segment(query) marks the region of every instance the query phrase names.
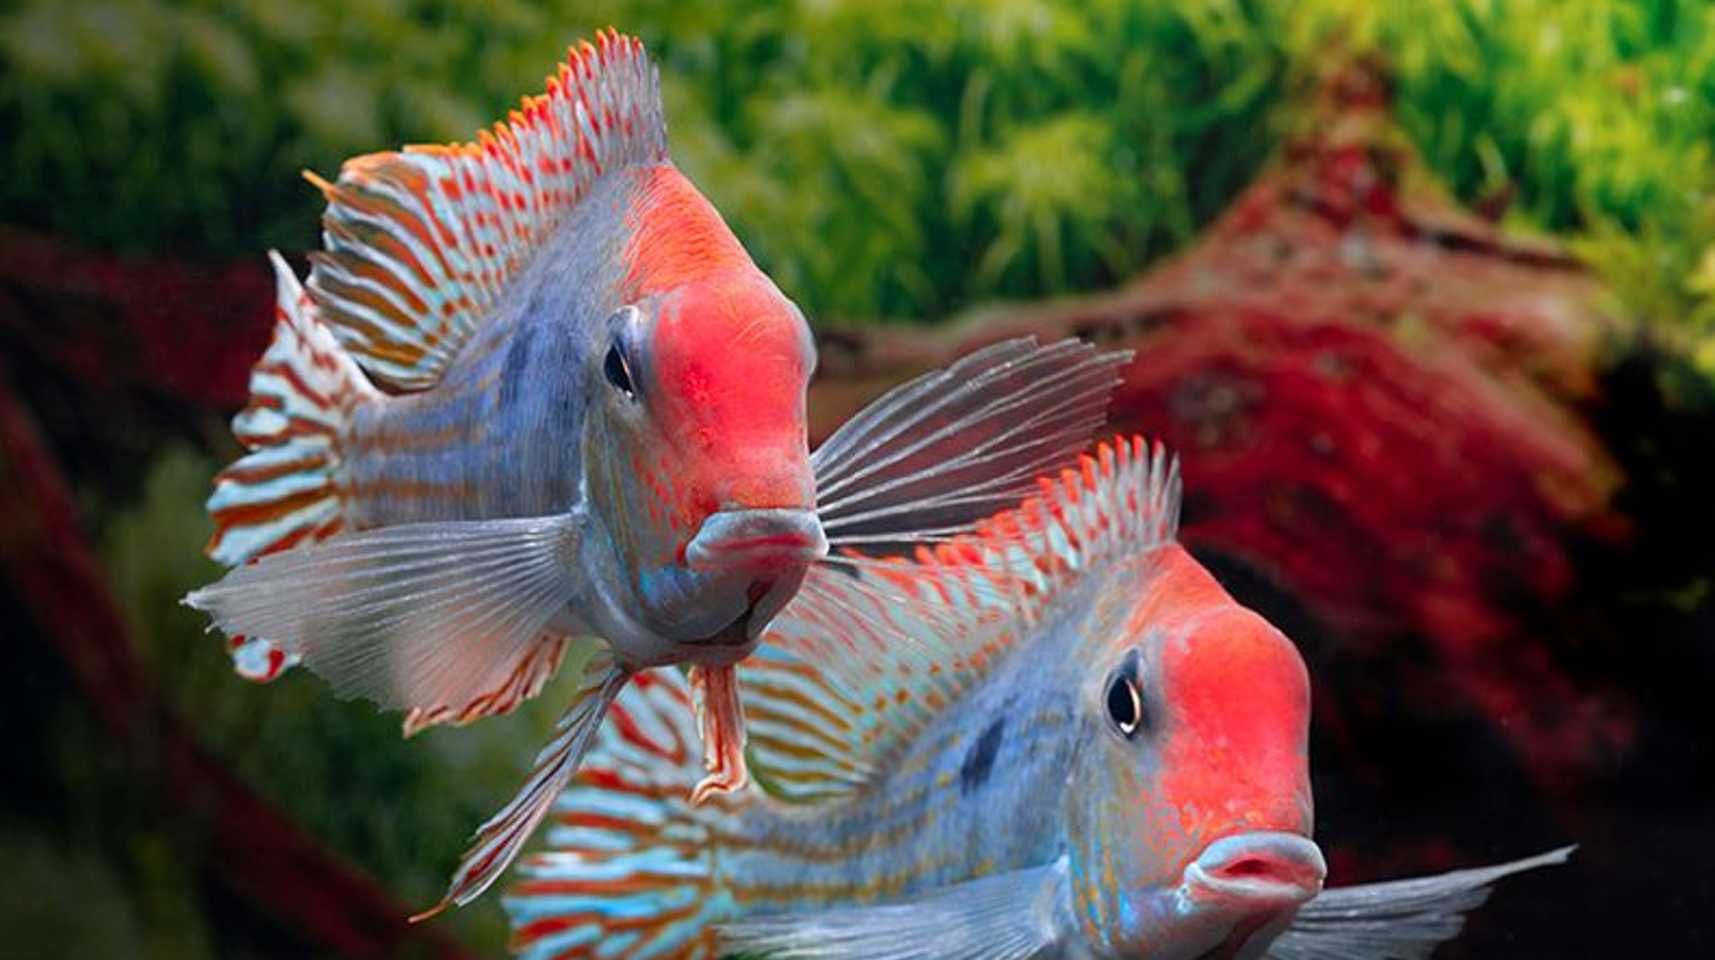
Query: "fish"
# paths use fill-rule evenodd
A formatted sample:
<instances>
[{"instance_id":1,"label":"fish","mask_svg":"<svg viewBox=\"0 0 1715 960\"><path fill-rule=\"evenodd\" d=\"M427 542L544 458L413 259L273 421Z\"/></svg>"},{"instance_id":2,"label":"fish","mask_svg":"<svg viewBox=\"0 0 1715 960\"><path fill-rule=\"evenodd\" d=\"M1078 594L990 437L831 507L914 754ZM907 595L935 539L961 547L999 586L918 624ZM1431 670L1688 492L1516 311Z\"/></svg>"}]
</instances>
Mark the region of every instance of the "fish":
<instances>
[{"instance_id":1,"label":"fish","mask_svg":"<svg viewBox=\"0 0 1715 960\"><path fill-rule=\"evenodd\" d=\"M851 579L887 582L892 596L828 583L789 606L739 673L749 692L753 784L699 807L685 799L696 771L689 689L677 670L650 670L619 698L581 775L553 805L545 850L526 857L503 899L519 957L708 958L723 955L880 960L1017 960L1052 957L1162 960L1419 958L1453 935L1499 879L1566 860L1570 847L1507 863L1387 883L1326 887L1326 862L1315 840L1308 754L1310 691L1307 667L1292 642L1260 615L1238 604L1175 538L1180 490L1177 464L1162 446L1120 436L1065 472L1043 478L1037 495L957 538L859 569ZM884 640L901 628L925 638L913 646Z\"/></svg>"},{"instance_id":2,"label":"fish","mask_svg":"<svg viewBox=\"0 0 1715 960\"><path fill-rule=\"evenodd\" d=\"M887 392L810 451L805 406L817 356L805 315L755 264L718 212L670 160L657 71L639 40L610 30L573 48L544 89L469 143L410 147L348 159L334 182L305 173L326 198L322 243L303 282L276 252L276 321L233 431L249 452L218 474L207 506L215 528L206 552L231 570L184 599L228 638L237 672L264 682L301 663L342 695L405 711L404 733L501 715L539 693L562 666L577 670L577 691L516 797L480 828L433 913L478 897L514 858L581 759L610 704L639 670L684 663L698 704L706 773L699 798L744 784L744 718L734 666L754 650L765 627L806 583L856 562L846 554L947 538L1029 491L1034 472L1077 455L1101 420L1126 352L1101 353L1081 341L1002 340Z\"/></svg>"}]
</instances>

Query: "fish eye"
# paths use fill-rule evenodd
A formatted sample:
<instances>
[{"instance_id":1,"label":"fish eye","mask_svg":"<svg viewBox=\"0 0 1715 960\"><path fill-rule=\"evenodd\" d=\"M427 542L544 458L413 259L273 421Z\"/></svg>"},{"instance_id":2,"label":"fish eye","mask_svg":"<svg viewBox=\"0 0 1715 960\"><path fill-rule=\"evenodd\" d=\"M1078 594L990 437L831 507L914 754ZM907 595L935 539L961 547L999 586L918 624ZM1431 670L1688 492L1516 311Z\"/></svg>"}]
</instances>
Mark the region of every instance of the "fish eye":
<instances>
[{"instance_id":1,"label":"fish eye","mask_svg":"<svg viewBox=\"0 0 1715 960\"><path fill-rule=\"evenodd\" d=\"M1141 725L1143 717L1141 693L1131 670L1121 668L1110 677L1105 694L1105 704L1109 719L1123 736L1131 738Z\"/></svg>"},{"instance_id":2,"label":"fish eye","mask_svg":"<svg viewBox=\"0 0 1715 960\"><path fill-rule=\"evenodd\" d=\"M604 376L611 386L623 393L628 400L636 400L636 395L629 365L619 344L616 340L609 347L603 365Z\"/></svg>"}]
</instances>

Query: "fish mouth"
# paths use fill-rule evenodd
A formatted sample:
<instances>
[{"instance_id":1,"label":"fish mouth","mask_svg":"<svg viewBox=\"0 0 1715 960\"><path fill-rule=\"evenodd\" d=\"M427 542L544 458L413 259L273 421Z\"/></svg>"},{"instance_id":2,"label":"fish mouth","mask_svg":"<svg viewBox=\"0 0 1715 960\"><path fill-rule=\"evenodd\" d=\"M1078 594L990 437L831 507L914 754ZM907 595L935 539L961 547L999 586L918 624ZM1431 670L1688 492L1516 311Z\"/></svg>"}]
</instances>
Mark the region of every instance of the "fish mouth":
<instances>
[{"instance_id":1,"label":"fish mouth","mask_svg":"<svg viewBox=\"0 0 1715 960\"><path fill-rule=\"evenodd\" d=\"M1184 871L1181 890L1195 902L1213 901L1256 908L1283 908L1304 903L1320 893L1326 874L1326 863L1318 846L1307 838L1294 833L1258 831L1234 835L1212 842Z\"/></svg>"},{"instance_id":2,"label":"fish mouth","mask_svg":"<svg viewBox=\"0 0 1715 960\"><path fill-rule=\"evenodd\" d=\"M720 660L740 658L755 646L774 618L796 593L803 579L803 570L793 573L788 573L777 578L764 578L753 580L746 589L746 602L742 613L723 628L694 643L721 652L713 654Z\"/></svg>"},{"instance_id":3,"label":"fish mouth","mask_svg":"<svg viewBox=\"0 0 1715 960\"><path fill-rule=\"evenodd\" d=\"M754 640L753 621L755 621L759 603L773 587L773 583L769 581L758 581L750 586L747 592L747 604L743 612L725 627L704 639L699 643L717 647L742 647Z\"/></svg>"},{"instance_id":4,"label":"fish mouth","mask_svg":"<svg viewBox=\"0 0 1715 960\"><path fill-rule=\"evenodd\" d=\"M785 508L721 510L707 517L685 550L686 565L692 570L702 573L724 572L766 574L796 567L803 568L825 557L828 551L828 543L818 516L813 510Z\"/></svg>"}]
</instances>

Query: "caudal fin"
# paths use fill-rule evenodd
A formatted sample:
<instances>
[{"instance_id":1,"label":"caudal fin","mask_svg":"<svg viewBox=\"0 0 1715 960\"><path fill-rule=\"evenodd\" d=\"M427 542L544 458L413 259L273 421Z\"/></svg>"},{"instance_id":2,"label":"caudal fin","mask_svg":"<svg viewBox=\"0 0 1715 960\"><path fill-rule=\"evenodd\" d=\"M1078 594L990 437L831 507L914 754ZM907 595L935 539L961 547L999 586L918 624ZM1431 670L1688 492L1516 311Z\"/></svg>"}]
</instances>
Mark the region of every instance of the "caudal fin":
<instances>
[{"instance_id":1,"label":"caudal fin","mask_svg":"<svg viewBox=\"0 0 1715 960\"><path fill-rule=\"evenodd\" d=\"M696 718L688 685L678 670L667 668L639 673L617 701L575 783L560 795L551 811L547 850L524 858L503 902L512 922L512 951L531 960L595 956L637 960L718 957L715 925L733 916L732 902L713 869L720 837L734 835L739 828L737 811L753 796L750 788L692 805L689 793L703 774Z\"/></svg>"},{"instance_id":2,"label":"caudal fin","mask_svg":"<svg viewBox=\"0 0 1715 960\"><path fill-rule=\"evenodd\" d=\"M233 419L233 432L250 452L218 474L207 507L216 527L205 552L228 567L330 536L345 527L340 485L340 432L358 406L382 398L323 323L292 270L277 253L269 253L278 281L273 339L251 374L249 404ZM241 676L260 681L271 680L296 660L263 639L240 635L230 638L235 665Z\"/></svg>"}]
</instances>

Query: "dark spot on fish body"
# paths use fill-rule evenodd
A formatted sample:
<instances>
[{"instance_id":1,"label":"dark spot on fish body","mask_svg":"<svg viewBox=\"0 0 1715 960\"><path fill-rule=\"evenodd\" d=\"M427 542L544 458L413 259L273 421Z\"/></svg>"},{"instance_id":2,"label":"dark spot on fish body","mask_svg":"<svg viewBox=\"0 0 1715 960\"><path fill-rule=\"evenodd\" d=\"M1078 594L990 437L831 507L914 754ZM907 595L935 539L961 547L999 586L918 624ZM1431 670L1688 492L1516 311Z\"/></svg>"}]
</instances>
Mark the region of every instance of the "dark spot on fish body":
<instances>
[{"instance_id":1,"label":"dark spot on fish body","mask_svg":"<svg viewBox=\"0 0 1715 960\"><path fill-rule=\"evenodd\" d=\"M578 381L574 378L566 377L554 400L550 410L552 424L559 436L575 436L582 424L582 398L579 391Z\"/></svg>"},{"instance_id":2,"label":"dark spot on fish body","mask_svg":"<svg viewBox=\"0 0 1715 960\"><path fill-rule=\"evenodd\" d=\"M567 443L582 429L587 371L584 339L573 324L557 323L546 326L536 346L528 375L541 395L537 409L549 434Z\"/></svg>"},{"instance_id":3,"label":"dark spot on fish body","mask_svg":"<svg viewBox=\"0 0 1715 960\"><path fill-rule=\"evenodd\" d=\"M523 388L529 366L530 355L536 331L531 325L521 325L508 348L501 375L499 403L501 411L509 411L515 407L520 392Z\"/></svg>"},{"instance_id":4,"label":"dark spot on fish body","mask_svg":"<svg viewBox=\"0 0 1715 960\"><path fill-rule=\"evenodd\" d=\"M1003 716L993 721L979 737L966 756L960 770L960 785L961 795L967 795L981 788L990 777L997 754L1004 738L1006 721Z\"/></svg>"}]
</instances>

